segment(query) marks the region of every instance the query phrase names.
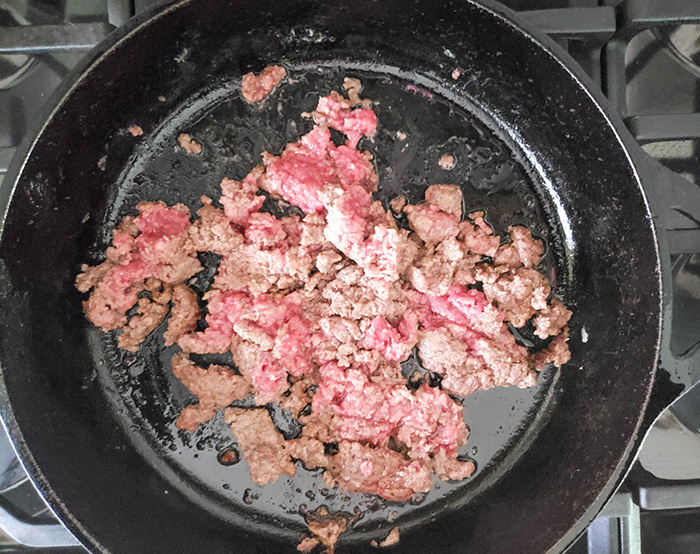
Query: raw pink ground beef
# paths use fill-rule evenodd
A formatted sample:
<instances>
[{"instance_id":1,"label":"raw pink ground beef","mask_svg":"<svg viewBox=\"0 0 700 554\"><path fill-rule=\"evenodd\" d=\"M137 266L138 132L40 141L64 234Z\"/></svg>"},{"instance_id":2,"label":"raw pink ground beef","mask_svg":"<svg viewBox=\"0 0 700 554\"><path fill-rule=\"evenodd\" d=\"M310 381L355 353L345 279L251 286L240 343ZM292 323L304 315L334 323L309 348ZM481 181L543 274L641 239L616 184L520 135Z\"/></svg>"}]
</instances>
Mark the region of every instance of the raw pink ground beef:
<instances>
[{"instance_id":1,"label":"raw pink ground beef","mask_svg":"<svg viewBox=\"0 0 700 554\"><path fill-rule=\"evenodd\" d=\"M463 217L463 197L459 186L438 184L426 187L424 203L392 202L393 209L407 214L410 230L398 228L393 215L371 197L378 185L371 155L358 149L359 140L374 136L378 120L368 101L359 99L360 82L346 81L351 101L336 93L321 98L312 116L317 125L278 155L264 152L261 162L241 181L223 179L219 208L205 196L193 222L188 208L155 202L138 204L138 215L126 217L116 230L102 265L83 267L75 286L90 294L84 305L87 317L104 330L121 329L120 346L132 350L170 313L165 341L182 349L173 359L173 372L198 400L182 411L176 425L191 432L223 409L257 483L269 482L296 471L295 459L308 469L323 468L326 484L399 502L432 488L431 474L441 479L464 479L474 472L474 463L457 457L468 438L462 403L452 397L498 386L533 387L537 372L547 363L563 364L569 360L567 323L572 313L552 295L548 280L537 270L544 248L524 227L511 227L503 244L478 211ZM287 73L279 66L243 78L243 96L250 101L261 101ZM222 258L211 288L199 299L187 281L201 269L198 252L214 252ZM442 377L441 385L409 387L399 365L416 350L425 369ZM288 441L277 431L264 405L274 401L292 412L302 426L301 436ZM507 324L520 327L530 320L539 338L552 338L546 348L533 353L517 343ZM278 218L262 211L264 191L299 208L305 214ZM220 366L198 367L189 355L231 351L236 369ZM253 395L256 409L231 408L230 403ZM331 127L347 136L346 144L336 147L329 137ZM203 315L199 304L207 305L202 327L196 325ZM130 319L126 313L136 305L136 312Z\"/></svg>"},{"instance_id":2,"label":"raw pink ground beef","mask_svg":"<svg viewBox=\"0 0 700 554\"><path fill-rule=\"evenodd\" d=\"M314 120L317 124L329 127L339 131L347 136L347 145L354 150L362 136L371 137L376 132L377 124L377 118L375 112L369 108L362 108L352 109L352 103L333 90L330 95L319 99L318 105L313 115Z\"/></svg>"}]
</instances>

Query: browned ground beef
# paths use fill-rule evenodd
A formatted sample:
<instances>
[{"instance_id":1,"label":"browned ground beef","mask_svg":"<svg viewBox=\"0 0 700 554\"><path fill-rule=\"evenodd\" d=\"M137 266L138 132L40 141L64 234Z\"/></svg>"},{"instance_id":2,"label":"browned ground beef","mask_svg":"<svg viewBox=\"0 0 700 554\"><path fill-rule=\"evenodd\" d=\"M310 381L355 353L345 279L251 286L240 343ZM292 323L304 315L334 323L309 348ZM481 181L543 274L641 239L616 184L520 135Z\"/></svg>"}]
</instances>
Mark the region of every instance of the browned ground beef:
<instances>
[{"instance_id":1,"label":"browned ground beef","mask_svg":"<svg viewBox=\"0 0 700 554\"><path fill-rule=\"evenodd\" d=\"M184 335L194 330L201 315L197 300L196 293L185 285L181 284L173 287L172 294L172 307L167 329L164 334L165 344L167 346L174 344Z\"/></svg>"},{"instance_id":2,"label":"browned ground beef","mask_svg":"<svg viewBox=\"0 0 700 554\"><path fill-rule=\"evenodd\" d=\"M237 400L245 399L251 394L252 390L249 382L229 368L217 365L211 365L206 369L195 364L183 353L177 353L172 360L173 372L199 401L196 407L196 411L192 408L185 418L180 417L177 422L178 427L192 431L201 423L211 418L217 410L224 408ZM190 422L194 419L198 421L197 425L191 426Z\"/></svg>"},{"instance_id":3,"label":"browned ground beef","mask_svg":"<svg viewBox=\"0 0 700 554\"><path fill-rule=\"evenodd\" d=\"M344 490L377 494L389 500L400 501L408 500L414 493L426 492L432 488L431 473L426 464L416 460L410 461L398 452L385 448L376 448L356 442L342 441L338 447L338 453L332 457L324 478L327 484L335 485Z\"/></svg>"},{"instance_id":4,"label":"browned ground beef","mask_svg":"<svg viewBox=\"0 0 700 554\"><path fill-rule=\"evenodd\" d=\"M335 546L341 534L346 531L350 522L350 518L344 514L330 514L326 508L322 507L315 512L308 515L307 522L311 536L304 538L296 549L301 552L307 552L316 547L319 543L326 547L325 554L333 554L335 551Z\"/></svg>"},{"instance_id":5,"label":"browned ground beef","mask_svg":"<svg viewBox=\"0 0 700 554\"><path fill-rule=\"evenodd\" d=\"M276 429L268 412L265 408L246 409L238 408L227 408L224 415L225 421L229 424L241 450L250 467L251 475L254 482L261 485L275 481L284 473L293 476L296 469L295 465L285 447L285 441L281 434Z\"/></svg>"},{"instance_id":6,"label":"browned ground beef","mask_svg":"<svg viewBox=\"0 0 700 554\"><path fill-rule=\"evenodd\" d=\"M189 154L197 155L202 153L202 145L188 134L184 133L179 135L178 140L179 146Z\"/></svg>"},{"instance_id":7,"label":"browned ground beef","mask_svg":"<svg viewBox=\"0 0 700 554\"><path fill-rule=\"evenodd\" d=\"M532 387L545 364L562 365L569 360L567 324L572 313L552 293L549 281L538 269L545 245L522 226L510 227L505 241L496 236L480 210L466 213L460 187L442 183L426 187L425 201L411 206L403 196L390 203L395 213L405 212L410 229L399 228L393 215L371 197L379 182L369 154L356 148L361 138L374 135L378 122L369 102L360 98L361 82L349 78L344 84L349 100L336 93L321 98L312 116L317 125L278 156L267 153L242 181L222 179L220 209L205 195L194 220L186 206L143 201L115 230L103 264L82 267L75 287L90 294L84 304L87 317L104 331L120 329L119 346L132 351L170 314L164 343L182 348L172 359L173 372L197 399L197 403L184 407L175 424L192 433L222 409L256 483L264 484L295 473L297 461L309 469L322 468L325 484L401 502L432 488L432 474L443 480L462 480L475 472L474 464L457 456L469 437L459 397L497 386ZM313 535L300 544L301 551L322 543L331 552L348 519L327 514L308 520ZM274 67L244 78L243 95L249 102L264 99L285 75L284 68ZM187 283L202 268L197 255L203 252L215 253L222 258L211 288L200 299ZM264 405L277 402L302 424L301 436L285 441ZM415 349L425 369L443 378L438 388L417 376L409 387L400 366ZM545 349L532 352L517 342L508 325L521 327L531 322L538 337L550 340ZM298 207L304 214L279 218L261 210L265 198L260 192ZM236 368L196 365L188 355L231 352ZM202 148L184 133L178 138L184 149L197 154ZM231 403L253 396L256 408L231 408ZM349 140L339 147L331 140L330 128L345 134Z\"/></svg>"},{"instance_id":8,"label":"browned ground beef","mask_svg":"<svg viewBox=\"0 0 700 554\"><path fill-rule=\"evenodd\" d=\"M122 333L119 337L118 342L119 347L129 351L136 352L144 339L164 320L168 313L168 306L153 302L147 298L141 298L138 302L137 312L123 328Z\"/></svg>"}]
</instances>

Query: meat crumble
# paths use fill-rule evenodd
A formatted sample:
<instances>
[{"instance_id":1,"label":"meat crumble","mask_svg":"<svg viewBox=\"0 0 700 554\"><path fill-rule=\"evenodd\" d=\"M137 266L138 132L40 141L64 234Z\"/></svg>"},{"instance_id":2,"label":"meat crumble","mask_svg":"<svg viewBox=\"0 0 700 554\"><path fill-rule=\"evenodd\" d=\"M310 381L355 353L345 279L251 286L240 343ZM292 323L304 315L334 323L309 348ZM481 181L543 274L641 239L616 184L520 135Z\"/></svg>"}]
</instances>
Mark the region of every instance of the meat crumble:
<instances>
[{"instance_id":1,"label":"meat crumble","mask_svg":"<svg viewBox=\"0 0 700 554\"><path fill-rule=\"evenodd\" d=\"M186 206L143 201L115 230L103 264L82 267L75 286L89 295L83 306L88 320L105 331L120 330L119 347L132 351L169 316L164 342L182 349L172 359L173 372L198 400L181 411L176 427L192 432L222 410L256 483L265 484L296 473L298 461L307 469L322 468L325 484L348 491L378 495L389 501L403 501L432 489L432 474L443 480L464 480L476 470L472 462L457 456L469 438L462 403L471 392L502 386L532 387L545 364L563 365L570 359L567 324L572 313L556 298L546 277L538 269L545 246L524 227L511 226L504 241L495 235L482 212L466 213L460 186L437 183L426 188L423 202L411 205L402 196L390 203L394 213L405 212L409 229L400 228L391 212L371 197L379 185L371 155L358 146L377 132L377 118L368 99L360 99L361 83L356 79L344 80L349 99L336 92L319 99L312 130L277 154L263 153L261 161L242 181L222 179L220 209L206 196L194 219ZM298 546L302 552L321 544L331 553L348 520L328 516L308 521L312 534ZM248 102L260 102L287 75L283 67L273 66L243 77L242 94ZM222 258L213 283L200 299L187 282L202 269L197 253L213 252ZM277 402L300 422L301 435L288 440L277 430L265 405ZM441 377L439 387L419 378L407 381L399 365L415 352L426 370ZM510 329L530 323L548 346L535 352L519 344ZM299 208L303 214L280 217L261 211L265 198L260 191ZM235 367L197 365L189 355L231 352ZM346 142L338 147L331 139L330 128L345 134ZM233 402L253 396L254 408L229 407ZM398 541L398 528L382 543L384 547ZM179 139L186 151L193 144Z\"/></svg>"},{"instance_id":2,"label":"meat crumble","mask_svg":"<svg viewBox=\"0 0 700 554\"><path fill-rule=\"evenodd\" d=\"M178 141L179 145L186 153L196 155L201 154L202 150L202 145L188 134L183 133L178 136Z\"/></svg>"},{"instance_id":3,"label":"meat crumble","mask_svg":"<svg viewBox=\"0 0 700 554\"><path fill-rule=\"evenodd\" d=\"M309 514L307 523L311 535L303 539L296 549L301 552L308 552L313 550L319 543L326 547L325 554L333 554L335 551L335 546L341 534L346 531L350 522L350 518L344 514L331 514L325 507L321 507L316 512Z\"/></svg>"},{"instance_id":4,"label":"meat crumble","mask_svg":"<svg viewBox=\"0 0 700 554\"><path fill-rule=\"evenodd\" d=\"M251 72L244 75L242 79L241 93L244 99L249 103L255 103L263 101L271 92L286 76L286 70L281 66L267 66L260 74L256 75Z\"/></svg>"}]
</instances>

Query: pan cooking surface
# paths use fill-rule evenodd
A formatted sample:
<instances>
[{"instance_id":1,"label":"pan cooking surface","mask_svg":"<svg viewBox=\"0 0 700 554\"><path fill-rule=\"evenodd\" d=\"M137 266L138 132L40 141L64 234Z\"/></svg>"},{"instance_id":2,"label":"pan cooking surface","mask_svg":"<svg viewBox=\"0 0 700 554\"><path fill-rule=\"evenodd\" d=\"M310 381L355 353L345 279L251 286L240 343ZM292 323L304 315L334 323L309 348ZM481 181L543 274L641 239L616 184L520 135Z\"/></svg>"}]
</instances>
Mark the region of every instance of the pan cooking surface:
<instances>
[{"instance_id":1,"label":"pan cooking surface","mask_svg":"<svg viewBox=\"0 0 700 554\"><path fill-rule=\"evenodd\" d=\"M195 213L202 193L217 199L222 177L241 179L258 162L263 151L279 154L285 145L311 129L312 122L299 114L313 110L319 96L342 87L343 76L360 77L364 86L362 96L371 98L380 123L375 137L359 145L373 153L380 185L375 197L385 204L398 195L405 195L411 204L422 200L426 186L439 183L461 185L467 211L482 209L496 233L503 236L508 225L523 224L548 244L542 266L554 286L557 268L561 282L567 282L557 255L557 226L548 221L546 201L538 200L537 188L504 142L472 114L408 80L375 71L323 66L287 66L289 76L262 106L246 104L239 95L239 82L214 83L189 103L180 107L163 125L134 140L139 143L114 192L93 256L103 250L117 221L132 212L139 201L183 202ZM284 477L262 488L251 481L245 459L229 466L217 461L220 453L235 447L235 439L220 414L191 434L175 428L174 419L193 397L171 372L170 359L178 347L163 347L162 324L135 354L117 349L115 333L105 334L93 327L89 331L98 379L134 444L157 470L195 502L225 519L244 517L257 526L268 526L271 533L298 535L305 527L302 515L321 506L357 515L351 537L376 537L378 527L411 526L451 504L465 503L505 471L535 436L549 405L556 401L554 369L543 372L535 389L499 388L475 393L464 400L466 422L472 434L460 453L474 460L478 469L472 478L454 484L435 480L435 487L428 493L405 503L388 502L378 497L326 488L317 473L300 468L294 478ZM176 146L179 133L187 132L204 146L201 155L189 155ZM203 292L216 270L216 258L202 258L205 268L194 287ZM279 409L272 413L282 432L291 437L296 428ZM451 171L440 168L437 162L444 153L454 156L457 164ZM404 365L407 373L419 364L414 354ZM265 206L273 211L279 209L271 199ZM224 356L207 361L232 362Z\"/></svg>"}]
</instances>

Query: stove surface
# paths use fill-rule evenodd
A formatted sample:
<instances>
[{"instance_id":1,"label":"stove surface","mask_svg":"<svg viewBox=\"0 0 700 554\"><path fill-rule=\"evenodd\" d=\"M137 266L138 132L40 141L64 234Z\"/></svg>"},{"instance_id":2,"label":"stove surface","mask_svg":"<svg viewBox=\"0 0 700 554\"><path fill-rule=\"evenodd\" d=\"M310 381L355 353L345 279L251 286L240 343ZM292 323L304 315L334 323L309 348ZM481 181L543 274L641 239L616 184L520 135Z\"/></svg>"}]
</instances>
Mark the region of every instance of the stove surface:
<instances>
[{"instance_id":1,"label":"stove surface","mask_svg":"<svg viewBox=\"0 0 700 554\"><path fill-rule=\"evenodd\" d=\"M643 147L653 157L691 182L700 186L700 1L690 0L503 0L504 4L518 11L564 46L606 94ZM569 551L574 554L700 553L700 388L696 387L662 415L652 429L626 482L586 533ZM132 16L158 3L153 0L6 0L0 3L0 182L17 145L28 132L41 122L41 106L70 70L93 45ZM85 552L55 519L33 488L4 435L0 434L0 552L54 552L58 546L74 545L61 552ZM672 351L680 356L697 346L700 337L700 253L691 250L673 256L674 310ZM698 229L700 221L687 213L682 228ZM49 26L34 33L35 25Z\"/></svg>"}]
</instances>

